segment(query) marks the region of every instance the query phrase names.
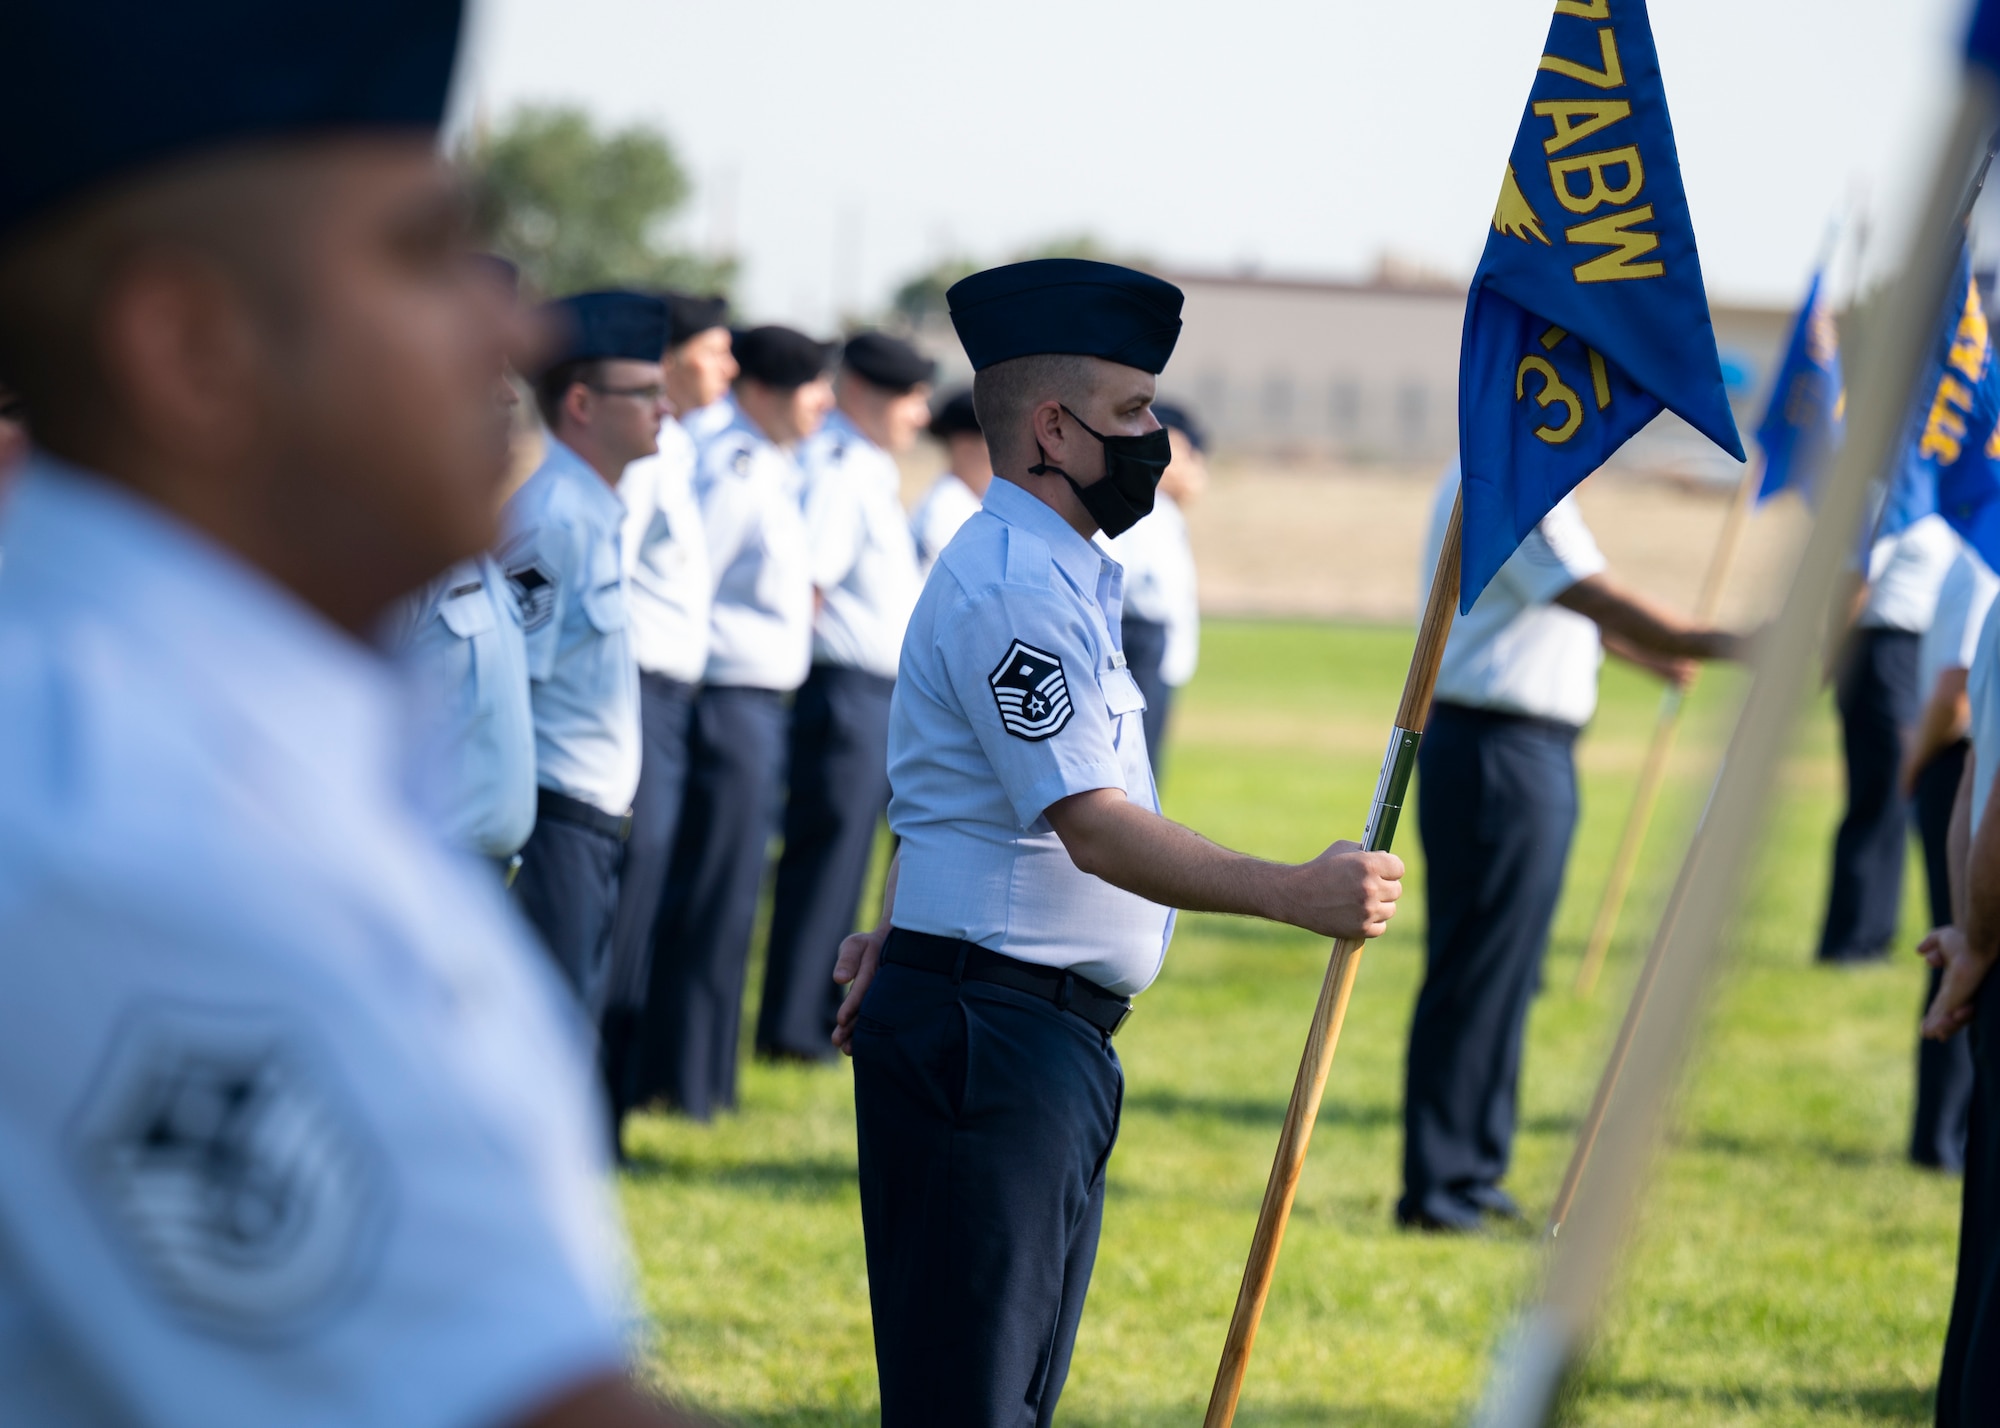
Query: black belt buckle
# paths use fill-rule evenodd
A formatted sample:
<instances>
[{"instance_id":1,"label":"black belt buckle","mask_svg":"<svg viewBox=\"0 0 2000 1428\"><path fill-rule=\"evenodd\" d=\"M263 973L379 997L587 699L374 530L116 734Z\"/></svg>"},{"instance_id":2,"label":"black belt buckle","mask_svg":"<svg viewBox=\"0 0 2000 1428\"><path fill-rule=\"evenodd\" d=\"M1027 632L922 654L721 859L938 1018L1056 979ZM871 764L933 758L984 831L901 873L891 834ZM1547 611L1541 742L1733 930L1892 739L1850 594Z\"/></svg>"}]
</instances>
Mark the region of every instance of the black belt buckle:
<instances>
[{"instance_id":1,"label":"black belt buckle","mask_svg":"<svg viewBox=\"0 0 2000 1428\"><path fill-rule=\"evenodd\" d=\"M1116 1020L1106 1032L1107 1037L1115 1037L1129 1020L1135 1008L1134 1004L1131 1000L1127 999Z\"/></svg>"}]
</instances>

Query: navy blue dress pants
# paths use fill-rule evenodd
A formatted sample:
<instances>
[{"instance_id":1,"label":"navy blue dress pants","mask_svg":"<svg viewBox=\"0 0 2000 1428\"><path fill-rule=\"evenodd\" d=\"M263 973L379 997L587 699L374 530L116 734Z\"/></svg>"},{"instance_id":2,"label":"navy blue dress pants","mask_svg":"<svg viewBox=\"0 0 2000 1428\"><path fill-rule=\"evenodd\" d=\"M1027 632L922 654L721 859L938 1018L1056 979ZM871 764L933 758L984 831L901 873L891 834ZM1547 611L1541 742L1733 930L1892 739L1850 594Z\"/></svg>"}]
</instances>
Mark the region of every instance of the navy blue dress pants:
<instances>
[{"instance_id":1,"label":"navy blue dress pants","mask_svg":"<svg viewBox=\"0 0 2000 1428\"><path fill-rule=\"evenodd\" d=\"M652 973L633 1071L634 1105L659 1096L698 1121L735 1105L740 1024L750 944L784 761L786 712L783 693L756 688L707 686L697 694L689 734L690 759L685 798L656 935Z\"/></svg>"},{"instance_id":2,"label":"navy blue dress pants","mask_svg":"<svg viewBox=\"0 0 2000 1428\"><path fill-rule=\"evenodd\" d=\"M610 985L611 931L618 900L618 878L624 850L621 835L611 830L621 820L542 790L535 827L522 852L522 864L513 889L524 915L536 929L589 1018L596 1023L604 1013Z\"/></svg>"},{"instance_id":3,"label":"navy blue dress pants","mask_svg":"<svg viewBox=\"0 0 2000 1428\"><path fill-rule=\"evenodd\" d=\"M1510 1164L1525 1024L1555 912L1578 810L1572 726L1439 703L1434 707L1419 752L1419 823L1427 861L1427 966L1410 1033L1405 1102L1404 1193L1398 1217L1470 1228L1484 1210L1509 1204L1497 1189Z\"/></svg>"},{"instance_id":4,"label":"navy blue dress pants","mask_svg":"<svg viewBox=\"0 0 2000 1428\"><path fill-rule=\"evenodd\" d=\"M2000 1238L1995 1229L2000 1220L2000 985L1989 978L1978 1001L1973 1024L1960 1034L1969 1038L1975 1078L1966 1151L1961 1233L1956 1286L1940 1373L1935 1420L1939 1428L1980 1428L2000 1422Z\"/></svg>"},{"instance_id":5,"label":"navy blue dress pants","mask_svg":"<svg viewBox=\"0 0 2000 1428\"><path fill-rule=\"evenodd\" d=\"M618 907L614 921L608 1003L601 1025L601 1052L614 1132L633 1103L636 1086L632 1057L646 1000L653 958L654 933L682 807L688 763L688 731L696 691L693 685L651 672L640 671L642 763L620 878Z\"/></svg>"},{"instance_id":6,"label":"navy blue dress pants","mask_svg":"<svg viewBox=\"0 0 2000 1428\"><path fill-rule=\"evenodd\" d=\"M1916 1164L1957 1172L1962 1169L1973 1083L1969 1035L1962 1031L1946 1042L1919 1040L1917 1090L1910 1154ZM1926 867L1932 927L1952 923L1946 846L1951 815L1970 744L1963 740L1937 754L1919 774L1914 800ZM1931 969L1923 1006L1934 1000L1942 973Z\"/></svg>"},{"instance_id":7,"label":"navy blue dress pants","mask_svg":"<svg viewBox=\"0 0 2000 1428\"><path fill-rule=\"evenodd\" d=\"M1156 780L1159 776L1174 688L1165 682L1162 673L1168 635L1167 626L1163 623L1137 618L1127 614L1122 619L1120 638L1129 669L1146 700L1143 722L1149 758Z\"/></svg>"},{"instance_id":8,"label":"navy blue dress pants","mask_svg":"<svg viewBox=\"0 0 2000 1428\"><path fill-rule=\"evenodd\" d=\"M831 977L841 941L853 931L878 825L888 805L887 737L894 680L856 669L817 663L794 701L789 737L788 792L756 1046L765 1055L824 1060L835 1055L830 1039L841 994Z\"/></svg>"},{"instance_id":9,"label":"navy blue dress pants","mask_svg":"<svg viewBox=\"0 0 2000 1428\"><path fill-rule=\"evenodd\" d=\"M1860 629L1851 636L1843 655L1836 687L1847 773L1847 809L1836 835L1828 909L1818 953L1821 962L1847 962L1885 957L1898 929L1910 809L1898 786L1904 739L1919 714L1918 663L1920 636L1902 630Z\"/></svg>"},{"instance_id":10,"label":"navy blue dress pants","mask_svg":"<svg viewBox=\"0 0 2000 1428\"><path fill-rule=\"evenodd\" d=\"M1119 1125L1124 1078L1109 1037L1079 1017L1023 992L892 964L882 966L867 992L853 1040L860 1191L884 1428L1047 1428L1068 1372L1100 1233L1108 1161Z\"/></svg>"}]
</instances>

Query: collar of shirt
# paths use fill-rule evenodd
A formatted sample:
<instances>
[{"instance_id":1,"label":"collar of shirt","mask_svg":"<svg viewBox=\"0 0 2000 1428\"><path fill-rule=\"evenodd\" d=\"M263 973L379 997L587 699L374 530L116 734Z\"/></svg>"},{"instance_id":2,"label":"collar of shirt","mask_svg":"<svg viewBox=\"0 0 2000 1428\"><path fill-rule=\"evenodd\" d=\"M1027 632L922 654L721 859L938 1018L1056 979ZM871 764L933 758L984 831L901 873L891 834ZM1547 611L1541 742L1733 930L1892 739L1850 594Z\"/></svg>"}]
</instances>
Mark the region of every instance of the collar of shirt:
<instances>
[{"instance_id":1,"label":"collar of shirt","mask_svg":"<svg viewBox=\"0 0 2000 1428\"><path fill-rule=\"evenodd\" d=\"M0 541L10 553L5 582L0 582L0 609L10 605L34 620L39 609L92 608L132 635L135 646L172 665L180 687L225 704L287 758L334 781L394 783L399 765L401 720L396 677L386 661L239 557L114 483L39 453L21 474Z\"/></svg>"},{"instance_id":2,"label":"collar of shirt","mask_svg":"<svg viewBox=\"0 0 2000 1428\"><path fill-rule=\"evenodd\" d=\"M615 528L621 524L625 515L625 507L613 486L605 481L600 473L571 448L551 434L547 436L543 467L575 475L593 514L608 522Z\"/></svg>"},{"instance_id":3,"label":"collar of shirt","mask_svg":"<svg viewBox=\"0 0 2000 1428\"><path fill-rule=\"evenodd\" d=\"M1119 632L1122 609L1123 567L1094 543L1079 535L1053 508L1011 481L995 476L982 507L1002 521L1036 536L1047 543L1058 569L1078 591L1096 602L1103 613L1115 648L1122 648Z\"/></svg>"}]
</instances>

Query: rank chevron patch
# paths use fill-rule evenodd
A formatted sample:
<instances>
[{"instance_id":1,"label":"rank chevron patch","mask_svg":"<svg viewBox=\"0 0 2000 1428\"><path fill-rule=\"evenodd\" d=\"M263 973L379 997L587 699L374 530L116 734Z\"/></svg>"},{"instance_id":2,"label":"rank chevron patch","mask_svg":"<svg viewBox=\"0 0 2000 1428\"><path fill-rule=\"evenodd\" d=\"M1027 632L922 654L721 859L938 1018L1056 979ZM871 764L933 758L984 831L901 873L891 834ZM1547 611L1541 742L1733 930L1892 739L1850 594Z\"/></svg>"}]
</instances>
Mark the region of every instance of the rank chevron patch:
<instances>
[{"instance_id":1,"label":"rank chevron patch","mask_svg":"<svg viewBox=\"0 0 2000 1428\"><path fill-rule=\"evenodd\" d=\"M1003 725L1011 735L1029 741L1043 741L1057 734L1068 724L1074 712L1059 657L1033 648L1016 639L989 679Z\"/></svg>"}]
</instances>

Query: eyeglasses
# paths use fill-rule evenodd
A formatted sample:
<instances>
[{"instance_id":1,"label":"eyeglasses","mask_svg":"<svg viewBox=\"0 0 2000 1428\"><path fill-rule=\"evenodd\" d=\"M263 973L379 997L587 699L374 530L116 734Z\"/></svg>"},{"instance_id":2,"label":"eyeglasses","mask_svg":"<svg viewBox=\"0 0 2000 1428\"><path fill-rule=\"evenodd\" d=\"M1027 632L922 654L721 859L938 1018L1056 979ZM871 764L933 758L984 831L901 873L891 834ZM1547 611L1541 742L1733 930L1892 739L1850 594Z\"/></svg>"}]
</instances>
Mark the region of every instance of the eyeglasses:
<instances>
[{"instance_id":1,"label":"eyeglasses","mask_svg":"<svg viewBox=\"0 0 2000 1428\"><path fill-rule=\"evenodd\" d=\"M589 389L601 395L615 397L628 397L655 403L664 399L666 392L665 385L658 383L635 387L610 387L589 383L584 383Z\"/></svg>"}]
</instances>

